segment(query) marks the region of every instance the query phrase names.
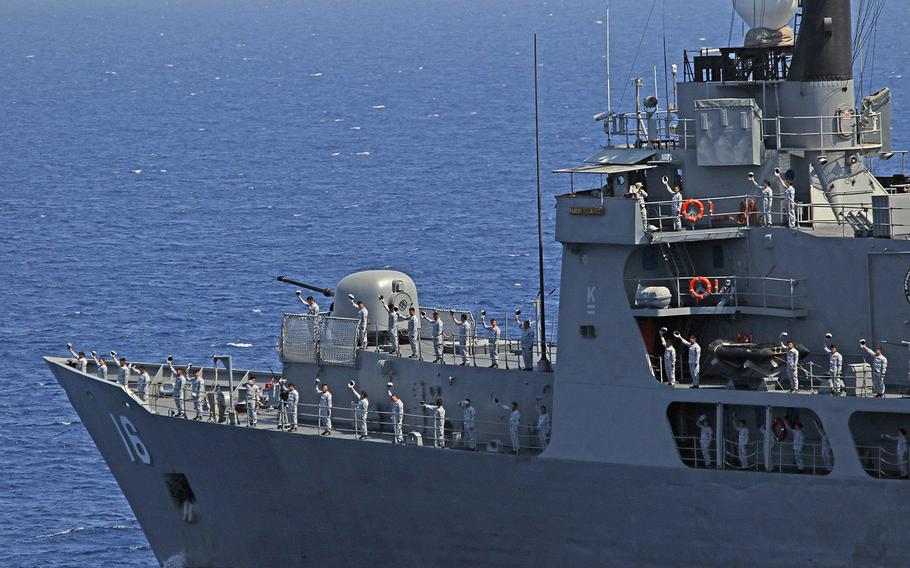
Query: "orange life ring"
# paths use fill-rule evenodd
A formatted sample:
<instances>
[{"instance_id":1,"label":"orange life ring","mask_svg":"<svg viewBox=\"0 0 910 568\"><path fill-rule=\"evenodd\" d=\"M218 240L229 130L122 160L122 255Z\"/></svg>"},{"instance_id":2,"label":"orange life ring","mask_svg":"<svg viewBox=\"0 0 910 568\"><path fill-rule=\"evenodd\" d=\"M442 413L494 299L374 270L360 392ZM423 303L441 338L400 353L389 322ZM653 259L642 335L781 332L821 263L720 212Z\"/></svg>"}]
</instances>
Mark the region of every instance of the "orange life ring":
<instances>
[{"instance_id":1,"label":"orange life ring","mask_svg":"<svg viewBox=\"0 0 910 568\"><path fill-rule=\"evenodd\" d=\"M690 223L694 223L701 219L704 215L705 211L704 205L697 199L689 199L683 203L682 210L683 217ZM694 205L697 209L691 213L689 209Z\"/></svg>"},{"instance_id":2,"label":"orange life ring","mask_svg":"<svg viewBox=\"0 0 910 568\"><path fill-rule=\"evenodd\" d=\"M709 279L703 276L699 276L691 279L689 289L690 292L693 297L699 300L703 299L712 293L712 285ZM699 291L696 287L700 284L702 285L703 291Z\"/></svg>"},{"instance_id":3,"label":"orange life ring","mask_svg":"<svg viewBox=\"0 0 910 568\"><path fill-rule=\"evenodd\" d=\"M738 343L749 343L751 342L751 338L749 334L745 332L741 332L736 335L735 340Z\"/></svg>"},{"instance_id":4,"label":"orange life ring","mask_svg":"<svg viewBox=\"0 0 910 568\"><path fill-rule=\"evenodd\" d=\"M771 424L772 431L775 437L778 442L782 442L786 439L787 433L787 428L785 422L779 417L773 420Z\"/></svg>"}]
</instances>

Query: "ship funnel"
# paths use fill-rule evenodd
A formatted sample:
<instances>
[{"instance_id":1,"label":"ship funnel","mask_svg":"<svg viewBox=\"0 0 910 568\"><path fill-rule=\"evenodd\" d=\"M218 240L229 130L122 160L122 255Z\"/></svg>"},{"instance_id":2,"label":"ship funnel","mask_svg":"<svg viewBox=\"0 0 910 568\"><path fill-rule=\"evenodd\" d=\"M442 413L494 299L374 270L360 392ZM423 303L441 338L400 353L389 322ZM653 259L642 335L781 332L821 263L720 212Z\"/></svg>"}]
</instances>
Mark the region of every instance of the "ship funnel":
<instances>
[{"instance_id":1,"label":"ship funnel","mask_svg":"<svg viewBox=\"0 0 910 568\"><path fill-rule=\"evenodd\" d=\"M745 40L745 47L769 47L793 44L793 29L788 25L794 16L799 0L733 0L734 9L750 28Z\"/></svg>"},{"instance_id":2,"label":"ship funnel","mask_svg":"<svg viewBox=\"0 0 910 568\"><path fill-rule=\"evenodd\" d=\"M847 81L852 79L852 21L850 0L804 0L800 28L788 78L789 81L810 82L837 81Z\"/></svg>"}]
</instances>

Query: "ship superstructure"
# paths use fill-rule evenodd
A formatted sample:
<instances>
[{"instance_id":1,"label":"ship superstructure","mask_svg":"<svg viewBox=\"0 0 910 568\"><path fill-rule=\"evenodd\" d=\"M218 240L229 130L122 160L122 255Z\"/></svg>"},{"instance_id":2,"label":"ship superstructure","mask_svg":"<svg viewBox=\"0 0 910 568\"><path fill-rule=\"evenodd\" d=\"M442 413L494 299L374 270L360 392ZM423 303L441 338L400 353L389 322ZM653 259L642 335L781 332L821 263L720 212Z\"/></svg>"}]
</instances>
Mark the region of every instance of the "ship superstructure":
<instances>
[{"instance_id":1,"label":"ship superstructure","mask_svg":"<svg viewBox=\"0 0 910 568\"><path fill-rule=\"evenodd\" d=\"M135 376L124 385L101 378L92 362L81 372L72 358L46 358L122 488L159 559L194 566L424 564L664 566L670 565L903 566L909 553L906 462L897 439L910 422L907 345L910 310L910 187L902 176L875 176L869 164L900 154L890 145L890 92L886 89L856 100L849 0L805 0L795 21L796 2L760 1L763 17L751 22L745 46L687 52L669 102L637 92L634 113L600 113L609 144L580 164L557 171L570 177L570 191L557 197L556 239L563 244L558 325L559 344L533 341L533 369L521 354L548 324L531 315L425 305L413 279L391 270L355 272L332 289L307 286L324 309L284 314L278 346L282 373L237 370L226 356L203 368L199 419L174 384L171 363L134 364L150 370L151 382L139 392ZM265 383L257 428L249 428L247 391L252 375ZM286 432L287 409L282 393L293 382L300 393L298 430ZM319 419L322 384L334 394L331 436ZM393 308L420 321L415 353L411 354L407 321L388 321ZM404 444L395 444L392 393L404 403ZM859 341L888 355L884 397L880 395L882 366ZM368 394L366 439L356 419L361 390ZM841 377L831 375L831 350L836 343L842 355ZM438 440L436 399L445 406L444 440ZM253 481L282 488L274 492L247 491ZM176 398L183 397L190 420L177 416ZM499 342L489 341L494 316L501 327ZM434 312L444 322L441 336L433 329ZM369 313L362 328L358 300ZM688 358L696 342L701 356Z\"/></svg>"}]
</instances>

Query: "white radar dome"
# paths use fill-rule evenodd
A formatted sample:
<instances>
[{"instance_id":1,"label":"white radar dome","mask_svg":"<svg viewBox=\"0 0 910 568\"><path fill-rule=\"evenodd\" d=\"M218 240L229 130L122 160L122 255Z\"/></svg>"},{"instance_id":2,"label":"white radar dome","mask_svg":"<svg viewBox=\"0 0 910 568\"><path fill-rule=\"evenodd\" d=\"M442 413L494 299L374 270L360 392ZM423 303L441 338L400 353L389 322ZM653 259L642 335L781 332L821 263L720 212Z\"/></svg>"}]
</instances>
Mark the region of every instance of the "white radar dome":
<instances>
[{"instance_id":1,"label":"white radar dome","mask_svg":"<svg viewBox=\"0 0 910 568\"><path fill-rule=\"evenodd\" d=\"M788 25L795 13L799 0L733 0L734 9L751 29L764 28L776 30Z\"/></svg>"}]
</instances>

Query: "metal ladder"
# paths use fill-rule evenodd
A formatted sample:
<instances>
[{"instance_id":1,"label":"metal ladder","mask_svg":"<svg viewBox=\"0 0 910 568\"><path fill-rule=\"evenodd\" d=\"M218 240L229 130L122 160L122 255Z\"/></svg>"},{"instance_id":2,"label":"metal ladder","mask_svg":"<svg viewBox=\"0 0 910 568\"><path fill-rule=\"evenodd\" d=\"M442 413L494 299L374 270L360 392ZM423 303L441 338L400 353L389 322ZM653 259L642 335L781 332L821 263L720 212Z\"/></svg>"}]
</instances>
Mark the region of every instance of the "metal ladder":
<instances>
[{"instance_id":1,"label":"metal ladder","mask_svg":"<svg viewBox=\"0 0 910 568\"><path fill-rule=\"evenodd\" d=\"M694 275L695 267L688 249L685 242L673 244L674 243L662 243L660 246L661 253L664 260L668 265L675 280L677 298L681 298L683 292L680 288L680 278Z\"/></svg>"}]
</instances>

